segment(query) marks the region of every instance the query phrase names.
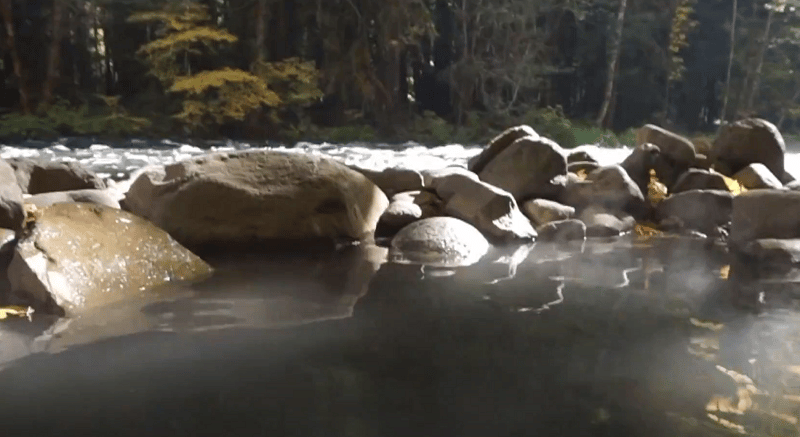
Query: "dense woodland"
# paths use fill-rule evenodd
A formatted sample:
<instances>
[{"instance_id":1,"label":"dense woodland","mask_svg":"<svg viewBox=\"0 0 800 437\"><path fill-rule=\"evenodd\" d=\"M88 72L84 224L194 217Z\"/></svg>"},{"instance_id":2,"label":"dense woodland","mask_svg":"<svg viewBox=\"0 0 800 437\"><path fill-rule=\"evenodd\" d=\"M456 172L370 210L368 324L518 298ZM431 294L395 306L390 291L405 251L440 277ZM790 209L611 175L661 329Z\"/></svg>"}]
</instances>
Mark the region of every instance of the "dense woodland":
<instances>
[{"instance_id":1,"label":"dense woodland","mask_svg":"<svg viewBox=\"0 0 800 437\"><path fill-rule=\"evenodd\" d=\"M551 134L565 146L577 142L568 132L591 128L621 131L651 122L685 133L714 132L719 121L755 115L774 121L784 131L794 130L800 107L800 11L787 1L735 0L259 0L0 0L2 35L0 39L0 137L93 134L254 138L259 139L420 139L432 142L479 141L511 123L526 122Z\"/></svg>"}]
</instances>

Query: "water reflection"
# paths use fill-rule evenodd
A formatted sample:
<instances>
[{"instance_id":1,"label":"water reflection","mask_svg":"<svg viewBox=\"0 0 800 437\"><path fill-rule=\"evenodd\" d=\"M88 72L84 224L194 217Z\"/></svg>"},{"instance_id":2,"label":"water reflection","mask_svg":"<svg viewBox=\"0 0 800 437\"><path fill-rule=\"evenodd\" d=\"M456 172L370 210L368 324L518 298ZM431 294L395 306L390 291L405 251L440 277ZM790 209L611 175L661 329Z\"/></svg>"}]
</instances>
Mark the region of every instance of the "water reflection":
<instances>
[{"instance_id":1,"label":"water reflection","mask_svg":"<svg viewBox=\"0 0 800 437\"><path fill-rule=\"evenodd\" d=\"M0 419L7 431L31 435L181 435L382 436L437 435L472 436L567 435L696 436L755 435L800 436L800 314L790 298L776 299L777 277L758 276L725 254L693 241L593 242L568 247L539 245L490 254L478 265L450 270L453 274L421 277L419 266L375 262L364 254L348 256L286 257L270 264L259 258L230 260L231 270L184 295L138 307L144 323L99 339L83 334L81 344L10 361L0 373ZM755 287L768 295L757 311L741 306L735 292L738 287ZM113 331L125 318L115 312L105 325L89 324L96 331ZM53 337L74 334L72 325Z\"/></svg>"}]
</instances>

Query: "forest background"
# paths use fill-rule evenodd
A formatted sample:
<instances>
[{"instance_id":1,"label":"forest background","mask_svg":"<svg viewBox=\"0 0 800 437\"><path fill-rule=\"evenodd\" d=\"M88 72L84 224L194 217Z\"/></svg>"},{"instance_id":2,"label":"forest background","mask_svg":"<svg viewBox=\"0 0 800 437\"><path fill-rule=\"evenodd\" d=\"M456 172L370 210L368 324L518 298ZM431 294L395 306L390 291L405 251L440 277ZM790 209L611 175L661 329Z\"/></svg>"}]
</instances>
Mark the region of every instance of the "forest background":
<instances>
[{"instance_id":1,"label":"forest background","mask_svg":"<svg viewBox=\"0 0 800 437\"><path fill-rule=\"evenodd\" d=\"M629 144L633 129L649 122L692 136L712 136L721 122L754 115L772 121L785 133L800 132L800 8L788 0L299 0L0 0L0 139L11 140L77 135L216 138L252 140L399 141L414 140L429 144L482 142L510 125L525 123L567 147L599 141Z\"/></svg>"}]
</instances>

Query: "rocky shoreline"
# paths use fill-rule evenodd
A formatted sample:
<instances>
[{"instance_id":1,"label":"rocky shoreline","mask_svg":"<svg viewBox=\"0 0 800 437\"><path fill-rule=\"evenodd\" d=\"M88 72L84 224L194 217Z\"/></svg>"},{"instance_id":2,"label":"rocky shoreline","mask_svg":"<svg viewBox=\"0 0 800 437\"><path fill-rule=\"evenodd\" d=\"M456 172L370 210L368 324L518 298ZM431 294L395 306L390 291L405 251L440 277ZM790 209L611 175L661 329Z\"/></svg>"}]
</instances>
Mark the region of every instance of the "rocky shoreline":
<instances>
[{"instance_id":1,"label":"rocky shoreline","mask_svg":"<svg viewBox=\"0 0 800 437\"><path fill-rule=\"evenodd\" d=\"M590 238L616 238L631 234L644 238L659 235L699 238L733 253L746 264L787 266L800 263L800 184L784 170L785 141L775 126L761 119L745 119L724 127L713 144L698 144L651 124L639 129L636 148L619 164L602 166L586 152L570 152L526 126L513 126L495 138L466 166L420 171L395 167L377 171L346 165L332 158L264 150L214 153L142 171L124 192L75 163L38 162L22 158L0 161L0 227L4 229L0 258L3 285L0 289L0 305L19 305L62 316L80 314L84 309L122 301L130 296L153 292L169 282L204 280L214 270L203 258L205 253L233 257L245 247L261 249L296 248L319 242L337 246L361 243L383 245L392 261L446 267L468 266L480 260L492 246L511 246L541 241L559 244Z\"/></svg>"}]
</instances>

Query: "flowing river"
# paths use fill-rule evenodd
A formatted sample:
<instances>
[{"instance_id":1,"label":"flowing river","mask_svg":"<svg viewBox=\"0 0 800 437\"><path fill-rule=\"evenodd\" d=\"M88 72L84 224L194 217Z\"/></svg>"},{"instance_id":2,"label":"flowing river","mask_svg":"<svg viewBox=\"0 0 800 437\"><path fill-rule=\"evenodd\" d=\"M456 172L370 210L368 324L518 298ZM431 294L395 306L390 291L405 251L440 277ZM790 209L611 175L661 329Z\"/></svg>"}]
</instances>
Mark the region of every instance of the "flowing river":
<instances>
[{"instance_id":1,"label":"flowing river","mask_svg":"<svg viewBox=\"0 0 800 437\"><path fill-rule=\"evenodd\" d=\"M164 290L162 298L111 307L74 319L10 319L0 322L0 426L7 435L54 436L88 435L147 436L542 436L800 436L800 271L754 278L719 249L694 240L668 238L643 240L630 237L563 245L536 244L491 252L475 266L448 270L383 262L380 247L349 247L330 253L282 253L211 259L218 272L204 283ZM124 147L66 142L1 147L0 157L28 156L56 160L75 160L112 179L122 181L147 165L166 164L208 151L188 144L132 142ZM286 151L329 155L370 169L399 166L421 169L464 164L481 149L456 145L428 148L417 145L341 145L300 143ZM618 163L630 150L582 146L601 163ZM800 176L800 154L792 147L787 155L787 171ZM213 144L212 150L250 149L248 143Z\"/></svg>"}]
</instances>

